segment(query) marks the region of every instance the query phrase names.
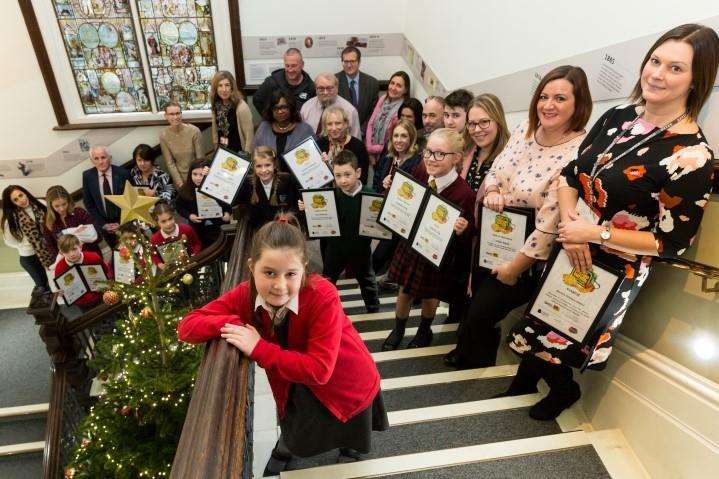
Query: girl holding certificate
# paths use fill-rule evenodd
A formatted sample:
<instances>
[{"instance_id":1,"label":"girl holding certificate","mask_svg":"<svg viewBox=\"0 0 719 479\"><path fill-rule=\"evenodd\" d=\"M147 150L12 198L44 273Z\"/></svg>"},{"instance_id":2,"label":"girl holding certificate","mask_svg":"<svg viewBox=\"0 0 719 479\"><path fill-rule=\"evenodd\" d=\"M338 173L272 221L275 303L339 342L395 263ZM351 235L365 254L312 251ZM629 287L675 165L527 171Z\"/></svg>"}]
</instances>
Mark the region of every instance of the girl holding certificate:
<instances>
[{"instance_id":1,"label":"girl holding certificate","mask_svg":"<svg viewBox=\"0 0 719 479\"><path fill-rule=\"evenodd\" d=\"M459 328L457 348L445 356L445 364L459 369L494 366L502 332L497 324L513 309L527 302L536 288L536 279L523 275L535 262L547 260L554 241L559 215L556 192L560 171L571 160L585 135L584 128L590 116L592 103L585 73L580 67L562 66L549 72L540 82L534 93L529 110L529 119L516 128L503 151L495 160L484 181L485 189L484 206L498 212L509 206L534 209L535 215L534 229L512 259L489 270L478 271L472 278L475 287L470 307Z\"/></svg>"},{"instance_id":2,"label":"girl holding certificate","mask_svg":"<svg viewBox=\"0 0 719 479\"><path fill-rule=\"evenodd\" d=\"M560 225L558 238L574 269L588 273L594 261L625 272L624 280L599 319L599 328L584 347L554 332L543 322L523 319L511 332L509 346L523 357L518 373L507 394L519 394L534 389L538 380L543 377L550 387L550 393L529 411L535 419L551 420L580 397L579 385L572 380L572 368L603 369L623 319L649 273L652 256L675 258L684 252L697 232L711 191L713 153L696 121L701 109L711 92L719 61L719 38L714 29L694 24L676 27L659 38L644 58L631 99L633 103L612 108L598 120L580 147L579 156L562 171L559 186Z\"/></svg>"},{"instance_id":3,"label":"girl holding certificate","mask_svg":"<svg viewBox=\"0 0 719 479\"><path fill-rule=\"evenodd\" d=\"M409 241L401 241L394 254L388 275L389 281L396 282L399 286L396 309L396 325L384 342L382 350L396 350L403 339L411 305L414 299L421 299L421 321L416 335L408 344L408 348L425 347L432 343L433 334L431 327L439 301L449 298L456 283L455 278L466 274L470 264L461 260L464 256L460 252L469 250L474 232L473 209L475 197L474 193L464 180L457 174L457 165L461 162L464 143L461 134L446 128L441 128L433 132L428 139L427 147L423 152L424 168L415 168L414 175L416 180L427 183L438 195L462 209L464 217L458 218L454 224L455 241L442 264L440 269L412 248Z\"/></svg>"},{"instance_id":4,"label":"girl holding certificate","mask_svg":"<svg viewBox=\"0 0 719 479\"><path fill-rule=\"evenodd\" d=\"M190 313L178 324L178 338L183 341L197 343L221 337L266 370L277 407L281 433L263 475L277 475L286 468L293 456L307 457L339 448L338 463L356 459L371 449L372 430L387 430L388 423L380 387L379 373L369 352L344 312L336 289L327 279L306 271L308 260L305 238L295 218L281 214L277 219L263 226L254 236L249 256L250 279L205 306Z\"/></svg>"},{"instance_id":5,"label":"girl holding certificate","mask_svg":"<svg viewBox=\"0 0 719 479\"><path fill-rule=\"evenodd\" d=\"M92 220L88 212L84 209L76 205L68 191L61 185L50 186L46 193L46 199L48 206L45 226L52 235L54 243L62 235L64 231L69 229L74 230L67 232L75 234L79 237L82 230L89 232L94 231ZM101 250L99 245L100 239L95 231L94 241L89 238L80 238L83 251L92 251L102 256Z\"/></svg>"}]
</instances>

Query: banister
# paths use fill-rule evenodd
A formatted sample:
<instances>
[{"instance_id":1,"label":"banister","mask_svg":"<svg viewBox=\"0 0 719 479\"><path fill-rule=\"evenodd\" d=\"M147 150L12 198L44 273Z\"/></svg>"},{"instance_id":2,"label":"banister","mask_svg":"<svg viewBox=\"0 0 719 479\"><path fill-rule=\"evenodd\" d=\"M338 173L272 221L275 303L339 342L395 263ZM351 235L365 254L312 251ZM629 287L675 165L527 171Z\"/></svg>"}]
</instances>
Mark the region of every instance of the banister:
<instances>
[{"instance_id":1,"label":"banister","mask_svg":"<svg viewBox=\"0 0 719 479\"><path fill-rule=\"evenodd\" d=\"M657 261L677 269L688 271L702 279L702 292L707 293L719 293L719 268L690 260L681 258L672 259L664 258L657 258ZM709 285L709 280L716 280L716 283L712 286Z\"/></svg>"}]
</instances>

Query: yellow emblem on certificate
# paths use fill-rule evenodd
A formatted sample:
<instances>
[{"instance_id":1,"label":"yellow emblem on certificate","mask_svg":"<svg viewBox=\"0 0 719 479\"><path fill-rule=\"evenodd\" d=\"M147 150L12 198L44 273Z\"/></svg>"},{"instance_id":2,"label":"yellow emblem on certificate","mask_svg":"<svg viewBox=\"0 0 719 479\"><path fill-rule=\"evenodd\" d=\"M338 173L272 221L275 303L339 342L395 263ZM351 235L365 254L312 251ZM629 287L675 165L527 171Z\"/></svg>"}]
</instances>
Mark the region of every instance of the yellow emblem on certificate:
<instances>
[{"instance_id":1,"label":"yellow emblem on certificate","mask_svg":"<svg viewBox=\"0 0 719 479\"><path fill-rule=\"evenodd\" d=\"M221 165L223 169L224 169L231 172L236 171L238 167L238 162L237 158L230 156L223 161Z\"/></svg>"},{"instance_id":2,"label":"yellow emblem on certificate","mask_svg":"<svg viewBox=\"0 0 719 479\"><path fill-rule=\"evenodd\" d=\"M319 209L324 208L328 205L324 196L319 194L317 195L313 195L312 200L312 205L311 205L313 209Z\"/></svg>"},{"instance_id":3,"label":"yellow emblem on certificate","mask_svg":"<svg viewBox=\"0 0 719 479\"><path fill-rule=\"evenodd\" d=\"M414 197L414 186L409 183L410 182L404 181L400 187L397 195L405 199L410 200Z\"/></svg>"},{"instance_id":4,"label":"yellow emblem on certificate","mask_svg":"<svg viewBox=\"0 0 719 479\"><path fill-rule=\"evenodd\" d=\"M368 211L375 212L375 213L380 211L382 206L382 200L380 199L376 199L372 201Z\"/></svg>"},{"instance_id":5,"label":"yellow emblem on certificate","mask_svg":"<svg viewBox=\"0 0 719 479\"><path fill-rule=\"evenodd\" d=\"M72 273L65 275L63 278L63 280L66 286L70 286L73 283L74 279L74 275Z\"/></svg>"},{"instance_id":6,"label":"yellow emblem on certificate","mask_svg":"<svg viewBox=\"0 0 719 479\"><path fill-rule=\"evenodd\" d=\"M97 275L98 273L98 271L96 267L92 266L87 269L88 273L92 275Z\"/></svg>"},{"instance_id":7,"label":"yellow emblem on certificate","mask_svg":"<svg viewBox=\"0 0 719 479\"><path fill-rule=\"evenodd\" d=\"M495 216L494 222L491 226L492 230L498 233L503 234L508 234L512 232L514 228L510 217L502 213L500 213Z\"/></svg>"},{"instance_id":8,"label":"yellow emblem on certificate","mask_svg":"<svg viewBox=\"0 0 719 479\"><path fill-rule=\"evenodd\" d=\"M567 285L573 287L582 293L591 293L598 287L597 278L597 274L592 271L586 272L582 272L575 268L573 268L571 272L563 275L563 282Z\"/></svg>"},{"instance_id":9,"label":"yellow emblem on certificate","mask_svg":"<svg viewBox=\"0 0 719 479\"><path fill-rule=\"evenodd\" d=\"M304 163L310 159L310 155L308 151L304 149L300 149L295 152L295 157L297 165L300 165Z\"/></svg>"},{"instance_id":10,"label":"yellow emblem on certificate","mask_svg":"<svg viewBox=\"0 0 719 479\"><path fill-rule=\"evenodd\" d=\"M443 204L438 204L434 212L432 212L431 216L434 221L440 224L443 224L447 222L447 218L448 212L447 208Z\"/></svg>"}]
</instances>

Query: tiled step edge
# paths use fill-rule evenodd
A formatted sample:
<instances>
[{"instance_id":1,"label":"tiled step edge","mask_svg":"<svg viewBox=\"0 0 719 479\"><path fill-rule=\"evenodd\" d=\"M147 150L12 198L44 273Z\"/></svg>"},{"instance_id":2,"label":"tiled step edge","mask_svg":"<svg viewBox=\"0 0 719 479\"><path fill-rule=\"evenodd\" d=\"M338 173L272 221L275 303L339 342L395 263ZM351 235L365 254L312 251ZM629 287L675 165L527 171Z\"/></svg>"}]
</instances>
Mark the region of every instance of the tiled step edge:
<instances>
[{"instance_id":1,"label":"tiled step edge","mask_svg":"<svg viewBox=\"0 0 719 479\"><path fill-rule=\"evenodd\" d=\"M34 442L8 445L4 446L0 446L0 457L39 452L43 452L45 444L44 441Z\"/></svg>"},{"instance_id":2,"label":"tiled step edge","mask_svg":"<svg viewBox=\"0 0 719 479\"><path fill-rule=\"evenodd\" d=\"M49 411L49 403L38 403L40 404L35 404L11 407L0 408L0 419L22 416L44 414Z\"/></svg>"}]
</instances>

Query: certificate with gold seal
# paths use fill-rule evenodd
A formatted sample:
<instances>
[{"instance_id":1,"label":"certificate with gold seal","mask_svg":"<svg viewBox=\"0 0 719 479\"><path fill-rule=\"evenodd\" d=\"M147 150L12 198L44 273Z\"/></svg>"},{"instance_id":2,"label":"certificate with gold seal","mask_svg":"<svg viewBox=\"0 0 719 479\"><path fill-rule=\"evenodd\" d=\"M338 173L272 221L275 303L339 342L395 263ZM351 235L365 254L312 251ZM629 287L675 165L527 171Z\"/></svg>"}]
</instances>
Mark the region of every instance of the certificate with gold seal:
<instances>
[{"instance_id":1,"label":"certificate with gold seal","mask_svg":"<svg viewBox=\"0 0 719 479\"><path fill-rule=\"evenodd\" d=\"M585 273L573 268L566 253L562 247L556 247L549 259L534 298L530 301L525 314L533 319L541 321L563 336L582 345L589 343L596 335L600 320L610 301L624 278L624 274L619 270L594 261L591 270Z\"/></svg>"},{"instance_id":2,"label":"certificate with gold seal","mask_svg":"<svg viewBox=\"0 0 719 479\"><path fill-rule=\"evenodd\" d=\"M79 269L80 269L88 287L93 292L99 292L108 289L108 279L102 266L93 264L91 265L79 265Z\"/></svg>"},{"instance_id":3,"label":"certificate with gold seal","mask_svg":"<svg viewBox=\"0 0 719 479\"><path fill-rule=\"evenodd\" d=\"M293 149L282 155L288 167L293 175L300 184L302 189L317 189L323 187L334 180L333 174L329 166L323 161L321 152L313 137L309 137Z\"/></svg>"},{"instance_id":4,"label":"certificate with gold seal","mask_svg":"<svg viewBox=\"0 0 719 479\"><path fill-rule=\"evenodd\" d=\"M317 238L336 237L341 236L340 228L334 189L324 189L302 190L301 192L308 232L310 238Z\"/></svg>"},{"instance_id":5,"label":"certificate with gold seal","mask_svg":"<svg viewBox=\"0 0 719 479\"><path fill-rule=\"evenodd\" d=\"M89 290L82 277L82 274L75 264L65 272L55 278L54 281L59 290L62 291L65 302L68 306L72 305Z\"/></svg>"},{"instance_id":6,"label":"certificate with gold seal","mask_svg":"<svg viewBox=\"0 0 719 479\"><path fill-rule=\"evenodd\" d=\"M411 248L423 256L435 266L439 268L446 254L449 245L454 233L454 224L461 214L461 209L452 203L444 199L435 193L431 191L419 220L413 237L411 241Z\"/></svg>"},{"instance_id":7,"label":"certificate with gold seal","mask_svg":"<svg viewBox=\"0 0 719 479\"><path fill-rule=\"evenodd\" d=\"M220 146L216 150L208 173L204 178L197 191L227 204L232 204L248 172L251 163L249 156L246 152L235 152Z\"/></svg>"},{"instance_id":8,"label":"certificate with gold seal","mask_svg":"<svg viewBox=\"0 0 719 479\"><path fill-rule=\"evenodd\" d=\"M502 212L496 212L484 206L481 211L480 221L477 265L482 268L490 269L512 260L524 245L526 239L534 227L533 210L508 207L504 208Z\"/></svg>"},{"instance_id":9,"label":"certificate with gold seal","mask_svg":"<svg viewBox=\"0 0 719 479\"><path fill-rule=\"evenodd\" d=\"M382 208L384 197L381 195L373 193L362 193L358 236L376 239L392 239L392 233L390 230L378 223L377 219Z\"/></svg>"},{"instance_id":10,"label":"certificate with gold seal","mask_svg":"<svg viewBox=\"0 0 719 479\"><path fill-rule=\"evenodd\" d=\"M397 170L393 178L379 214L378 222L404 239L409 239L412 233L415 222L423 205L428 187L419 182L410 175L401 170Z\"/></svg>"}]
</instances>

